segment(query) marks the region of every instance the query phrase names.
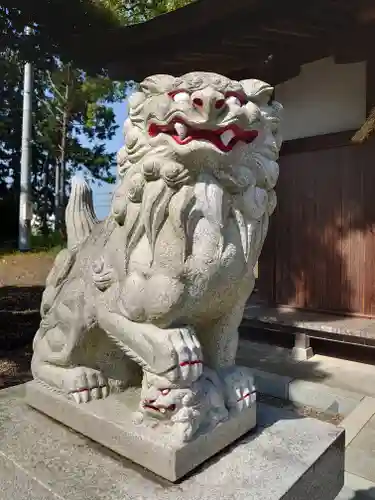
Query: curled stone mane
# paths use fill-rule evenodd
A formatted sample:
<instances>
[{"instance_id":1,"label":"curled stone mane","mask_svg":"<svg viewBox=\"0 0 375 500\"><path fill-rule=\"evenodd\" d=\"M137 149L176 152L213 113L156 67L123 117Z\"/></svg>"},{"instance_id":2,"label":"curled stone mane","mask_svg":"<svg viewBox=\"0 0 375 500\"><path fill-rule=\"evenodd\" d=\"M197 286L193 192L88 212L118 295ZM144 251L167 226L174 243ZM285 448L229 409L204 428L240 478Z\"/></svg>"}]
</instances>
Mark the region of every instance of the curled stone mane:
<instances>
[{"instance_id":1,"label":"curled stone mane","mask_svg":"<svg viewBox=\"0 0 375 500\"><path fill-rule=\"evenodd\" d=\"M255 177L255 188L253 196L259 200L261 191L267 192L269 215L277 205L273 189L278 175L277 155L281 142L279 131L280 114L283 108L278 102L269 102L273 89L267 84L258 80L234 81L220 75L195 72L177 78L167 75L155 75L144 80L140 85L140 89L129 98L129 115L124 125L125 145L120 149L117 159L118 175L120 182L115 192L112 204L112 214L119 225L124 227L124 246L126 253L125 258L126 264L132 252L142 237L146 235L153 255L158 234L168 216L181 238L188 242L189 221L197 211L197 197L201 198L198 205L208 219L221 225L225 222L221 218L221 207L212 205L211 200L215 197L223 202L226 183L234 181L229 174L219 170L213 183L208 179L209 189L202 189L202 185L207 184L207 172L203 172L205 179L197 190L197 177L193 183L188 173L189 168L167 142L150 146L147 124L150 103L164 95L182 89L192 92L208 84L220 92L244 92L251 103L259 107L261 117L267 134L261 134L258 140L250 147L244 149L237 161L240 165L236 172L241 172L241 161L248 166ZM240 208L234 214L239 226L240 232L244 231L243 215ZM164 119L169 109L163 110L163 103L157 108L158 118ZM245 188L249 183L249 169L245 168L243 182ZM240 190L242 181L240 176L236 181ZM190 249L186 248L184 259L188 256ZM245 235L241 234L244 246Z\"/></svg>"},{"instance_id":2,"label":"curled stone mane","mask_svg":"<svg viewBox=\"0 0 375 500\"><path fill-rule=\"evenodd\" d=\"M119 151L117 160L120 182L115 192L112 204L112 214L117 222L124 227L124 231L126 254L125 260L127 262L133 250L144 234L146 234L153 254L157 235L168 214L171 220L175 222L176 230L180 229L181 237L185 237L185 229L188 216L186 212L193 197L193 187L179 183L175 184L175 180L184 170L184 166L171 158L170 153L165 146L153 149L148 145L146 130L140 128L137 124L137 115L143 110L139 104L141 98L138 92L130 101L130 116L124 125L125 139L125 146Z\"/></svg>"}]
</instances>

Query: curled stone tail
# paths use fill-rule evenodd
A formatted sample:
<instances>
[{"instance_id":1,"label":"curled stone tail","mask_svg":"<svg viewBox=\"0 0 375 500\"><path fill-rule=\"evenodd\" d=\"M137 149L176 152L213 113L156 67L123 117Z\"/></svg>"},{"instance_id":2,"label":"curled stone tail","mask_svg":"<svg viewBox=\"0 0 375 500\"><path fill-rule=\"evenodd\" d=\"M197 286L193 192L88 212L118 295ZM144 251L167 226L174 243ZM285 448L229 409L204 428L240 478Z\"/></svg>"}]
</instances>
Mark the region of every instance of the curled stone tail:
<instances>
[{"instance_id":1,"label":"curled stone tail","mask_svg":"<svg viewBox=\"0 0 375 500\"><path fill-rule=\"evenodd\" d=\"M76 176L72 178L72 188L65 214L68 242L68 248L71 249L76 247L82 243L88 236L91 232L93 227L98 221L94 211L93 205L92 190L83 178Z\"/></svg>"}]
</instances>

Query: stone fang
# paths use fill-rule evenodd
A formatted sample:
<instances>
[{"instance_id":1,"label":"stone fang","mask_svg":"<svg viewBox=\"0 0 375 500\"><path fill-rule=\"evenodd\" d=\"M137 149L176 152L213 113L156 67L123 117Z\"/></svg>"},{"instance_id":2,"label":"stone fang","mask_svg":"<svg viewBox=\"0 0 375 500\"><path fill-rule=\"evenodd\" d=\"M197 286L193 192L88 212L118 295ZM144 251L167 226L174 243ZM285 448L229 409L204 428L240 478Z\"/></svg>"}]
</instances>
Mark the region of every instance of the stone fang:
<instances>
[{"instance_id":1,"label":"stone fang","mask_svg":"<svg viewBox=\"0 0 375 500\"><path fill-rule=\"evenodd\" d=\"M235 137L235 133L231 130L227 130L221 134L220 137L221 140L224 145L225 146L227 147L231 140Z\"/></svg>"},{"instance_id":2,"label":"stone fang","mask_svg":"<svg viewBox=\"0 0 375 500\"><path fill-rule=\"evenodd\" d=\"M176 102L186 102L190 99L190 95L186 92L181 91L181 92L176 93L173 97L173 100Z\"/></svg>"},{"instance_id":3,"label":"stone fang","mask_svg":"<svg viewBox=\"0 0 375 500\"><path fill-rule=\"evenodd\" d=\"M242 105L239 99L235 96L231 96L227 99L227 103L233 105L233 104L239 106L241 106Z\"/></svg>"},{"instance_id":4,"label":"stone fang","mask_svg":"<svg viewBox=\"0 0 375 500\"><path fill-rule=\"evenodd\" d=\"M177 122L174 126L177 133L181 140L185 139L187 134L187 127L183 123Z\"/></svg>"}]
</instances>

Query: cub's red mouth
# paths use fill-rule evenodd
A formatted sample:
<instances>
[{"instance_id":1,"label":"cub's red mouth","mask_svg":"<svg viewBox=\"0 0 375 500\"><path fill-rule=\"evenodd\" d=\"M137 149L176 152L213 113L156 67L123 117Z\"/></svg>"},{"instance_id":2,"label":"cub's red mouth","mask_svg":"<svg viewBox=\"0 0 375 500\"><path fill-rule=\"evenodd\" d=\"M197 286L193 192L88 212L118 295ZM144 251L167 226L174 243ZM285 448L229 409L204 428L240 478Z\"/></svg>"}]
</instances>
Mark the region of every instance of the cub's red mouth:
<instances>
[{"instance_id":1,"label":"cub's red mouth","mask_svg":"<svg viewBox=\"0 0 375 500\"><path fill-rule=\"evenodd\" d=\"M155 406L152 404L156 401L154 400L148 400L143 402L143 408L149 410L156 413L165 414L168 412L174 412L176 409L176 405L173 404L168 406Z\"/></svg>"},{"instance_id":2,"label":"cub's red mouth","mask_svg":"<svg viewBox=\"0 0 375 500\"><path fill-rule=\"evenodd\" d=\"M190 126L179 119L173 121L166 125L159 125L155 123L150 124L148 130L150 137L155 137L161 133L168 134L180 145L185 145L194 140L202 140L210 142L223 152L230 152L239 141L249 144L257 137L258 133L256 130L244 131L236 125L231 125L213 130L198 129Z\"/></svg>"}]
</instances>

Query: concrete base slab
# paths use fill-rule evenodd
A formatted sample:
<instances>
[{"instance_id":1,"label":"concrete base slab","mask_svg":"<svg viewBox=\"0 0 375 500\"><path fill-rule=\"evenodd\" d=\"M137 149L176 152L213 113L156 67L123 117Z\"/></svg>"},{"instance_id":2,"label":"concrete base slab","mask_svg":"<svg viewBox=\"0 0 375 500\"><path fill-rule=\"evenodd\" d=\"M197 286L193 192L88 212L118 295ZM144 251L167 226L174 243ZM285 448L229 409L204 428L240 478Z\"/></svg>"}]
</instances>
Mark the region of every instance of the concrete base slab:
<instances>
[{"instance_id":1,"label":"concrete base slab","mask_svg":"<svg viewBox=\"0 0 375 500\"><path fill-rule=\"evenodd\" d=\"M190 442L182 444L178 444L171 439L170 429L162 422L154 428L134 423L134 414L138 407L140 398L140 390L131 389L119 394L113 394L104 400L99 400L81 404L77 404L58 393L53 391L36 381L32 381L26 385L26 401L29 405L117 453L148 469L154 473L170 481L176 481L255 427L256 423L256 405L254 392L252 405L219 425L210 432L200 434Z\"/></svg>"},{"instance_id":2,"label":"concrete base slab","mask_svg":"<svg viewBox=\"0 0 375 500\"><path fill-rule=\"evenodd\" d=\"M343 431L331 425L311 419L299 418L295 413L258 404L258 429L209 461L177 485L160 480L66 427L33 410L13 393L1 398L0 390L0 454L29 478L27 497L6 491L9 499L23 498L33 500L49 499L70 500L160 500L288 500L334 500L342 488L344 481L344 447L345 439ZM17 492L18 478L14 476L14 492Z\"/></svg>"}]
</instances>

